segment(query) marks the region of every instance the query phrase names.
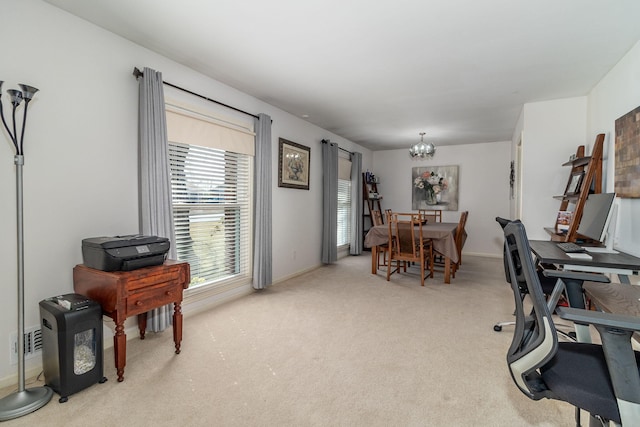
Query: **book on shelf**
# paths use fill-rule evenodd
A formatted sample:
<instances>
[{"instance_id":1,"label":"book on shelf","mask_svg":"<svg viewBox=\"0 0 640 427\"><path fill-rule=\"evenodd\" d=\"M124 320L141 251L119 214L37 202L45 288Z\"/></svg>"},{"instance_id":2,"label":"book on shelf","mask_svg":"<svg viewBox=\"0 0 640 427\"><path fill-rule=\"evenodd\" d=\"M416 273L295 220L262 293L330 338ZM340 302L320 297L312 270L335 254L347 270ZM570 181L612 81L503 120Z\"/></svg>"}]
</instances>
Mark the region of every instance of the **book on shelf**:
<instances>
[{"instance_id":1,"label":"book on shelf","mask_svg":"<svg viewBox=\"0 0 640 427\"><path fill-rule=\"evenodd\" d=\"M572 211L559 211L558 213L556 225L558 231L561 232L567 232L569 228L572 219L573 213Z\"/></svg>"}]
</instances>

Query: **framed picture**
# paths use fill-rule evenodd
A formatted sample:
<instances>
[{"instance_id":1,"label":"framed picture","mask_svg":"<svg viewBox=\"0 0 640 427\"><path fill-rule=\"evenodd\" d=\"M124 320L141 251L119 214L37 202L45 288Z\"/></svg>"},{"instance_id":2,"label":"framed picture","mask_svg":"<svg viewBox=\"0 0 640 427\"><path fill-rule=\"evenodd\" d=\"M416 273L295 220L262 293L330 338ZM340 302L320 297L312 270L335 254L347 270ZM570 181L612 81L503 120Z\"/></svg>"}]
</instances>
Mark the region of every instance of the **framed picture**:
<instances>
[{"instance_id":1,"label":"framed picture","mask_svg":"<svg viewBox=\"0 0 640 427\"><path fill-rule=\"evenodd\" d=\"M310 148L287 140L279 137L278 187L302 189L309 190L309 184L310 152Z\"/></svg>"},{"instance_id":2,"label":"framed picture","mask_svg":"<svg viewBox=\"0 0 640 427\"><path fill-rule=\"evenodd\" d=\"M575 195L579 193L583 176L584 176L584 172L576 172L578 173L573 173L568 184L567 188L565 192L566 195Z\"/></svg>"},{"instance_id":3,"label":"framed picture","mask_svg":"<svg viewBox=\"0 0 640 427\"><path fill-rule=\"evenodd\" d=\"M412 180L411 184L412 190L412 209L415 210L425 209L430 210L441 210L458 211L458 165L453 166L444 166L414 167L411 172Z\"/></svg>"},{"instance_id":4,"label":"framed picture","mask_svg":"<svg viewBox=\"0 0 640 427\"><path fill-rule=\"evenodd\" d=\"M614 188L617 196L623 198L640 198L640 107L638 107L619 118L615 120L615 167Z\"/></svg>"}]
</instances>

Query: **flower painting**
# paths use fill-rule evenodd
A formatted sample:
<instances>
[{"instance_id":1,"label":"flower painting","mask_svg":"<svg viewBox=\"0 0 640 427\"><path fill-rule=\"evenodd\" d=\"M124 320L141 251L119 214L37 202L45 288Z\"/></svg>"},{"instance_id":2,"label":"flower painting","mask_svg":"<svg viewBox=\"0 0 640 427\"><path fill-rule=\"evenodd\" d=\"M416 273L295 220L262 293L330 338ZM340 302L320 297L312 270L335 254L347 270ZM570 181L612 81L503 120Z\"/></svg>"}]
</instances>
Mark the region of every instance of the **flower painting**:
<instances>
[{"instance_id":1,"label":"flower painting","mask_svg":"<svg viewBox=\"0 0 640 427\"><path fill-rule=\"evenodd\" d=\"M412 210L426 209L449 210L458 211L458 166L436 166L434 167L416 167L412 168Z\"/></svg>"},{"instance_id":2,"label":"flower painting","mask_svg":"<svg viewBox=\"0 0 640 427\"><path fill-rule=\"evenodd\" d=\"M279 155L278 186L283 187L309 190L309 184L310 148L281 138L279 140Z\"/></svg>"}]
</instances>

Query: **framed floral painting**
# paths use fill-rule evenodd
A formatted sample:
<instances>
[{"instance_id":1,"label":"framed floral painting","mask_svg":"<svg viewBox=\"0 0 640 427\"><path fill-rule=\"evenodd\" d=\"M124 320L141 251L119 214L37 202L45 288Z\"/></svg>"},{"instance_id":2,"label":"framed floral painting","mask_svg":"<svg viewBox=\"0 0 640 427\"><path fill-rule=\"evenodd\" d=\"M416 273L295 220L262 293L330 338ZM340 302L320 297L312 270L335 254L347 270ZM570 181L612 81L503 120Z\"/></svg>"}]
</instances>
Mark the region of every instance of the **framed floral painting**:
<instances>
[{"instance_id":1,"label":"framed floral painting","mask_svg":"<svg viewBox=\"0 0 640 427\"><path fill-rule=\"evenodd\" d=\"M279 156L278 179L278 186L282 187L309 190L309 182L310 152L310 148L287 140L279 137Z\"/></svg>"},{"instance_id":2,"label":"framed floral painting","mask_svg":"<svg viewBox=\"0 0 640 427\"><path fill-rule=\"evenodd\" d=\"M446 166L416 167L412 168L412 209L447 210L458 211L458 165L455 166Z\"/></svg>"}]
</instances>

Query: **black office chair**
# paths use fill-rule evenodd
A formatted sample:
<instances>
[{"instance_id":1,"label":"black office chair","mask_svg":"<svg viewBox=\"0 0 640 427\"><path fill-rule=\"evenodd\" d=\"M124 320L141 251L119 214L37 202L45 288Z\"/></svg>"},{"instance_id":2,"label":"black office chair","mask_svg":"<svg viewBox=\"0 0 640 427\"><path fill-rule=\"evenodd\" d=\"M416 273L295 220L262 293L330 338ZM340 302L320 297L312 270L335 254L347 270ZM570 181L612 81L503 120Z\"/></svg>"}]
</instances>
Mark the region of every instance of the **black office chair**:
<instances>
[{"instance_id":1,"label":"black office chair","mask_svg":"<svg viewBox=\"0 0 640 427\"><path fill-rule=\"evenodd\" d=\"M590 425L606 425L611 421L627 426L640 426L640 353L633 351L631 344L631 332L640 330L640 318L616 315L586 310L561 307L556 308L558 315L565 320L594 325L600 334L603 345L575 342L558 342L557 332L540 283L523 224L517 220L509 223L504 227L505 248L516 309L516 324L512 342L507 355L508 366L514 382L525 395L534 400L547 398L565 401L591 414ZM525 289L532 307L530 313L525 312L521 289ZM579 410L576 410L576 422L579 427Z\"/></svg>"},{"instance_id":2,"label":"black office chair","mask_svg":"<svg viewBox=\"0 0 640 427\"><path fill-rule=\"evenodd\" d=\"M557 270L553 265L536 264L536 271L544 294L547 298L550 309L553 312L560 298L564 296L566 300L570 301L574 307L583 308L585 307L582 285L584 281L590 281L608 283L609 279L604 274ZM510 326L515 325L515 321L503 321L495 324L493 328L495 332L500 332L504 326ZM503 258L506 281L511 284L505 248L503 254ZM557 330L564 337L571 340L576 340L576 334L575 330L568 332ZM495 218L503 230L511 220L499 217ZM572 295L568 295L565 284L568 283ZM521 289L521 297L524 298L526 294L526 289ZM557 325L560 326L573 328L572 326L566 325ZM582 333L583 337L588 331ZM555 288L557 293L553 294Z\"/></svg>"},{"instance_id":3,"label":"black office chair","mask_svg":"<svg viewBox=\"0 0 640 427\"><path fill-rule=\"evenodd\" d=\"M546 269L541 266L536 268L537 274L544 293L547 297L551 296L554 290L558 280L558 276L555 274L555 270L553 266L546 266ZM503 254L503 259L506 281L511 284L511 281L508 264L506 248L505 247ZM515 321L503 321L495 324L493 328L495 332L500 332L504 326L511 326L515 325ZM503 230L510 221L510 220L496 216L496 220ZM575 332L566 333L558 331L564 336L570 339L575 339ZM524 289L520 289L522 299L524 299L527 291L525 287ZM554 273L550 273L553 269Z\"/></svg>"}]
</instances>

